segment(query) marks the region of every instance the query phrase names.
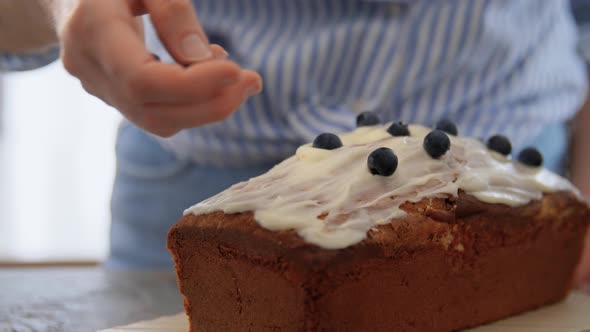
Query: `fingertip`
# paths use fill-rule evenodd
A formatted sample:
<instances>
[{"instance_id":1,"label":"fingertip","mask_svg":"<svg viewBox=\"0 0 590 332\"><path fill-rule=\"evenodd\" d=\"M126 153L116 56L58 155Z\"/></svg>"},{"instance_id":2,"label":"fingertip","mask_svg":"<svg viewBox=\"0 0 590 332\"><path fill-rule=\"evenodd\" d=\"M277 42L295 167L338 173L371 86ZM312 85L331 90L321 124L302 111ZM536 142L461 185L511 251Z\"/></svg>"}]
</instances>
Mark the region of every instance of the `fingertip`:
<instances>
[{"instance_id":1,"label":"fingertip","mask_svg":"<svg viewBox=\"0 0 590 332\"><path fill-rule=\"evenodd\" d=\"M224 48L219 45L215 44L211 44L210 47L211 50L213 54L213 58L218 59L226 59L229 55L229 54Z\"/></svg>"},{"instance_id":2,"label":"fingertip","mask_svg":"<svg viewBox=\"0 0 590 332\"><path fill-rule=\"evenodd\" d=\"M198 34L194 33L186 36L182 39L181 44L180 52L178 53L182 58L182 62L187 63L192 63L206 60L213 57L213 53L210 48L202 38Z\"/></svg>"},{"instance_id":3,"label":"fingertip","mask_svg":"<svg viewBox=\"0 0 590 332\"><path fill-rule=\"evenodd\" d=\"M222 84L227 85L232 84L238 82L242 79L242 71L239 65L233 62L222 60L217 60L220 62L221 68L219 69L222 77L224 77Z\"/></svg>"},{"instance_id":4,"label":"fingertip","mask_svg":"<svg viewBox=\"0 0 590 332\"><path fill-rule=\"evenodd\" d=\"M242 70L242 78L246 87L248 96L252 96L261 93L263 90L263 80L260 74L254 71L250 70Z\"/></svg>"},{"instance_id":5,"label":"fingertip","mask_svg":"<svg viewBox=\"0 0 590 332\"><path fill-rule=\"evenodd\" d=\"M262 84L263 80L261 76L258 72L251 70L249 70L245 69L247 70L242 70L242 76L247 80L253 82L258 82Z\"/></svg>"},{"instance_id":6,"label":"fingertip","mask_svg":"<svg viewBox=\"0 0 590 332\"><path fill-rule=\"evenodd\" d=\"M169 0L165 1L157 0L143 0L144 5L149 13L159 37L169 52L176 61L183 64L189 64L208 59L213 55L210 49L208 40L197 17L192 0Z\"/></svg>"}]
</instances>

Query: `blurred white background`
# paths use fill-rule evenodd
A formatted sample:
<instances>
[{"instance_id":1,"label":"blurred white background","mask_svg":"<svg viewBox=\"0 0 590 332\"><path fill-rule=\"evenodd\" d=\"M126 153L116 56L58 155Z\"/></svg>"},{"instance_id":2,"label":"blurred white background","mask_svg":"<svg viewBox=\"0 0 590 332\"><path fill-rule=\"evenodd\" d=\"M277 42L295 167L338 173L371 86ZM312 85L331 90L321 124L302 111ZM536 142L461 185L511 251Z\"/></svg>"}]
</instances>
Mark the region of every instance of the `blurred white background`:
<instances>
[{"instance_id":1,"label":"blurred white background","mask_svg":"<svg viewBox=\"0 0 590 332\"><path fill-rule=\"evenodd\" d=\"M77 80L67 74L59 62L32 72L6 74L1 77L0 92L0 262L87 261L101 260L107 255L109 224L109 202L114 173L114 148L115 136L120 117L118 113L84 91Z\"/></svg>"}]
</instances>

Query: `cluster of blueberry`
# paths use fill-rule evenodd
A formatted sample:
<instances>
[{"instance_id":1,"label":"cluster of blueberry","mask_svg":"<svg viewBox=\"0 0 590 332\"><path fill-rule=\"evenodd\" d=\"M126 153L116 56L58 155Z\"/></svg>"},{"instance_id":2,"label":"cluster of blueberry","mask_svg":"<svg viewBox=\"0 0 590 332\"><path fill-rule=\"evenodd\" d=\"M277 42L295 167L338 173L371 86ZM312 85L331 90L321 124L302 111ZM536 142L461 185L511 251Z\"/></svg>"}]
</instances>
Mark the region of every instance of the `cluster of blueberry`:
<instances>
[{"instance_id":1,"label":"cluster of blueberry","mask_svg":"<svg viewBox=\"0 0 590 332\"><path fill-rule=\"evenodd\" d=\"M448 135L458 136L458 130L455 124L449 120L443 119L436 123L435 128L424 138L423 147L426 152L434 159L440 158L450 149L451 143ZM393 150L383 147L377 149L370 154L367 161L369 170L373 175L390 176L394 173L398 165L398 159ZM541 166L543 162L543 158L540 152L536 148L529 147L522 150L517 156L517 160L526 166L537 167ZM486 143L487 148L503 155L508 156L512 151L512 147L509 139L502 135L493 135ZM329 133L323 133L316 137L313 143L313 147L322 149L331 150L342 147L342 143L340 139L337 135ZM358 127L379 125L381 121L377 114L373 112L364 112L358 115L356 123ZM407 125L402 122L394 122L386 131L395 137L411 135Z\"/></svg>"}]
</instances>

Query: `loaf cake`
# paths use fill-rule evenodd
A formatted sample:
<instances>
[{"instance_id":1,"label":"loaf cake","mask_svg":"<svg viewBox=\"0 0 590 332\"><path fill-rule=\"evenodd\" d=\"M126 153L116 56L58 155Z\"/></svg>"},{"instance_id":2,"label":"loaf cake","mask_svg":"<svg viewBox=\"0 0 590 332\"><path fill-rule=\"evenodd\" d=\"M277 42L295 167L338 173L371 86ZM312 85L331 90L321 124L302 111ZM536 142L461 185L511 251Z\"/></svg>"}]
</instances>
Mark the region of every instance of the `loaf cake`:
<instances>
[{"instance_id":1,"label":"loaf cake","mask_svg":"<svg viewBox=\"0 0 590 332\"><path fill-rule=\"evenodd\" d=\"M349 133L319 135L314 142L300 147L295 154L263 175L235 185L225 191L186 210L184 216L168 233L168 248L173 256L179 284L192 331L449 331L471 327L559 301L567 295L581 252L590 214L587 203L569 182L541 167L542 157L534 148L524 149L512 160L510 140L498 134L486 141L458 136L456 127L449 121L438 122L436 129L400 123L381 125L370 112L359 116L357 129Z\"/></svg>"}]
</instances>

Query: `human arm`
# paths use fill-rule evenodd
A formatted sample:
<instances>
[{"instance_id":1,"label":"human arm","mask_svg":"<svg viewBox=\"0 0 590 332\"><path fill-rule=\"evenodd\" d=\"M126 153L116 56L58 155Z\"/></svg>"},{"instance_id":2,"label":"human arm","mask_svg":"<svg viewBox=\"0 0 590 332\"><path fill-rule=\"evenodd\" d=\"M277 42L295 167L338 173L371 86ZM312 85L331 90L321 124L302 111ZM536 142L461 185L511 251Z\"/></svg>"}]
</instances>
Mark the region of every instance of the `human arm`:
<instances>
[{"instance_id":1,"label":"human arm","mask_svg":"<svg viewBox=\"0 0 590 332\"><path fill-rule=\"evenodd\" d=\"M51 17L45 11L42 3L37 0L0 0L0 52L7 53L30 53L37 50L46 48L57 44L57 38Z\"/></svg>"},{"instance_id":2,"label":"human arm","mask_svg":"<svg viewBox=\"0 0 590 332\"><path fill-rule=\"evenodd\" d=\"M0 72L7 71L15 71L28 70L38 68L48 64L59 58L59 52L57 38L54 28L53 22L47 13L39 0L0 0Z\"/></svg>"}]
</instances>

